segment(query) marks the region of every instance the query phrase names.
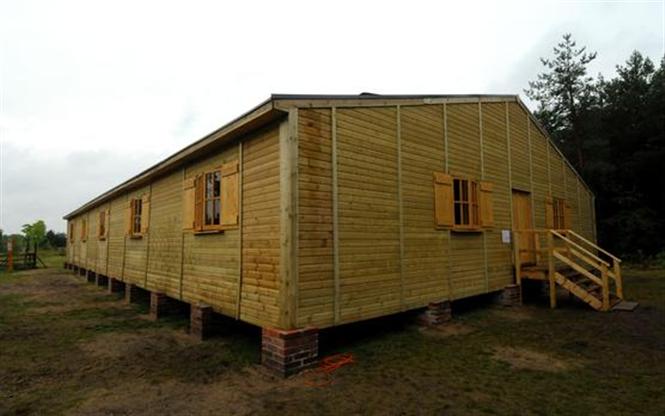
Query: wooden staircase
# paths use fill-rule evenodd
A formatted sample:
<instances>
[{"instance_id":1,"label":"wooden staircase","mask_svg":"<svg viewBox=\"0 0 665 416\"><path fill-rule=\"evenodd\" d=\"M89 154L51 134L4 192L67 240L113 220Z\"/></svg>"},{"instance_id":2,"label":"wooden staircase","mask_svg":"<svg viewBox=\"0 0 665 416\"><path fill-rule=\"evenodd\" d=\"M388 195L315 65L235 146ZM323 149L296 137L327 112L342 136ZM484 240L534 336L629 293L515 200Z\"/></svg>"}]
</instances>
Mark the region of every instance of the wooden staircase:
<instances>
[{"instance_id":1,"label":"wooden staircase","mask_svg":"<svg viewBox=\"0 0 665 416\"><path fill-rule=\"evenodd\" d=\"M601 311L608 311L623 300L623 288L621 272L621 260L580 235L571 230L562 230L544 229L542 230L513 230L513 239L514 259L517 285L521 285L523 279L543 280L549 283L550 306L555 309L557 302L557 284L595 309Z\"/></svg>"}]
</instances>

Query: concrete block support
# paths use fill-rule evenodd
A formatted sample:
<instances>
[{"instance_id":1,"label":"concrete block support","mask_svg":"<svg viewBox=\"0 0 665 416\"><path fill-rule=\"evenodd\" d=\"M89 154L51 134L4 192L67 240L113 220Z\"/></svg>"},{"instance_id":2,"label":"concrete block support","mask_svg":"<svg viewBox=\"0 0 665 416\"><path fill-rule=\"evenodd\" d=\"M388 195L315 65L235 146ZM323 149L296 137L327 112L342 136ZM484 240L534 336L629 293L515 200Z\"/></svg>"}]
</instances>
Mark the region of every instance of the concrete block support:
<instances>
[{"instance_id":1,"label":"concrete block support","mask_svg":"<svg viewBox=\"0 0 665 416\"><path fill-rule=\"evenodd\" d=\"M514 284L507 286L497 294L495 298L495 302L503 306L521 306L521 286Z\"/></svg>"},{"instance_id":2,"label":"concrete block support","mask_svg":"<svg viewBox=\"0 0 665 416\"><path fill-rule=\"evenodd\" d=\"M206 339L219 330L219 324L215 318L213 310L211 306L203 304L192 304L190 307L190 335L197 339L202 340Z\"/></svg>"},{"instance_id":3,"label":"concrete block support","mask_svg":"<svg viewBox=\"0 0 665 416\"><path fill-rule=\"evenodd\" d=\"M291 375L316 365L318 361L318 329L314 328L309 328L293 330L281 330L269 328L262 328L262 364L273 372L283 377Z\"/></svg>"},{"instance_id":4,"label":"concrete block support","mask_svg":"<svg viewBox=\"0 0 665 416\"><path fill-rule=\"evenodd\" d=\"M435 302L429 303L425 311L423 311L418 317L419 324L430 327L444 324L452 320L452 310L450 301L442 301L440 302Z\"/></svg>"},{"instance_id":5,"label":"concrete block support","mask_svg":"<svg viewBox=\"0 0 665 416\"><path fill-rule=\"evenodd\" d=\"M133 303L137 301L141 295L140 288L137 286L133 284L127 283L124 284L125 292L125 302L129 304L129 303Z\"/></svg>"},{"instance_id":6,"label":"concrete block support","mask_svg":"<svg viewBox=\"0 0 665 416\"><path fill-rule=\"evenodd\" d=\"M150 310L149 315L150 319L156 320L166 315L173 313L178 307L177 302L173 299L168 297L167 295L155 292L150 292Z\"/></svg>"},{"instance_id":7,"label":"concrete block support","mask_svg":"<svg viewBox=\"0 0 665 416\"><path fill-rule=\"evenodd\" d=\"M107 288L109 293L111 294L124 292L125 287L124 282L114 278L108 278L108 284Z\"/></svg>"}]
</instances>

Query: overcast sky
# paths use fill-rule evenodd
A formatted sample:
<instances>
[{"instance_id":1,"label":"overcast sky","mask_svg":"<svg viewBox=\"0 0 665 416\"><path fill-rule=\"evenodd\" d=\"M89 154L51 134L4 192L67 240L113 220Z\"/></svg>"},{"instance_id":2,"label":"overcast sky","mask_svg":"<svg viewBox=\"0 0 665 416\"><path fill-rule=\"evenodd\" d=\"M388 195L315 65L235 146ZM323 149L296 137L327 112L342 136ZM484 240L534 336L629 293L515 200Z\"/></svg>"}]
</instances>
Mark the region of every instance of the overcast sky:
<instances>
[{"instance_id":1,"label":"overcast sky","mask_svg":"<svg viewBox=\"0 0 665 416\"><path fill-rule=\"evenodd\" d=\"M579 43L599 52L590 72L613 76L615 64L623 63L635 48L658 62L664 54L664 1L473 2L367 1L244 1L56 1L0 0L0 227L7 232L18 232L22 224L43 218L53 230L65 231L62 216L113 186L125 180L253 107L272 93L467 93L520 93L542 68L538 58L550 55L552 46L568 31Z\"/></svg>"}]
</instances>

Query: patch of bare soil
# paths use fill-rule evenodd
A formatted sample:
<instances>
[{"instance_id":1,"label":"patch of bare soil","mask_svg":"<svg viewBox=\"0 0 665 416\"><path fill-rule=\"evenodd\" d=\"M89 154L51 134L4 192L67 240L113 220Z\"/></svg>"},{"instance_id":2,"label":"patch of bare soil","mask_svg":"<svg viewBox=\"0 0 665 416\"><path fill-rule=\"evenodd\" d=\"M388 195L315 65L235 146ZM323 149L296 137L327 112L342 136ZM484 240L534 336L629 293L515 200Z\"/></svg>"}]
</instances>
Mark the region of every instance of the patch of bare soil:
<instances>
[{"instance_id":1,"label":"patch of bare soil","mask_svg":"<svg viewBox=\"0 0 665 416\"><path fill-rule=\"evenodd\" d=\"M496 317L503 319L519 322L529 320L534 318L534 312L530 308L524 307L512 307L508 308L504 307L500 307L492 309L491 313Z\"/></svg>"},{"instance_id":2,"label":"patch of bare soil","mask_svg":"<svg viewBox=\"0 0 665 416\"><path fill-rule=\"evenodd\" d=\"M96 337L87 342L79 344L79 348L92 357L115 359L123 357L132 357L142 352L158 351L166 346L169 348L184 348L192 345L196 343L194 339L183 332L171 331L166 333L162 330L152 329L148 329L129 333L113 333L103 334Z\"/></svg>"},{"instance_id":3,"label":"patch of bare soil","mask_svg":"<svg viewBox=\"0 0 665 416\"><path fill-rule=\"evenodd\" d=\"M420 332L427 336L438 337L449 337L453 336L464 335L475 331L475 328L458 322L452 321L441 325L430 327L420 327Z\"/></svg>"},{"instance_id":4,"label":"patch of bare soil","mask_svg":"<svg viewBox=\"0 0 665 416\"><path fill-rule=\"evenodd\" d=\"M544 353L521 348L509 347L498 347L494 349L493 359L509 364L513 369L522 370L528 370L548 372L554 373L559 372L568 371L579 366L579 363L568 360L563 360Z\"/></svg>"}]
</instances>

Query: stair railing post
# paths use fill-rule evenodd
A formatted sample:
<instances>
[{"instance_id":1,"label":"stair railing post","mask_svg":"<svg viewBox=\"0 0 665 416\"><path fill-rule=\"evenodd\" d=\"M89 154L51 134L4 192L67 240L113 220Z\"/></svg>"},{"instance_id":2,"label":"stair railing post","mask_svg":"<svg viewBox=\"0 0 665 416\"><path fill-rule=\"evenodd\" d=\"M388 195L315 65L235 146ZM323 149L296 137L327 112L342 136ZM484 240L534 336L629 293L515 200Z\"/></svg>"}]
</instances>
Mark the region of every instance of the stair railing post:
<instances>
[{"instance_id":1,"label":"stair railing post","mask_svg":"<svg viewBox=\"0 0 665 416\"><path fill-rule=\"evenodd\" d=\"M550 306L552 308L556 308L556 297L555 274L554 251L554 246L553 235L550 230L547 234L548 256L548 276L549 284Z\"/></svg>"},{"instance_id":2,"label":"stair railing post","mask_svg":"<svg viewBox=\"0 0 665 416\"><path fill-rule=\"evenodd\" d=\"M623 292L623 288L621 272L620 262L615 259L613 259L613 270L615 277L616 288L617 296L618 297L623 300L624 299Z\"/></svg>"},{"instance_id":3,"label":"stair railing post","mask_svg":"<svg viewBox=\"0 0 665 416\"><path fill-rule=\"evenodd\" d=\"M602 284L603 282L602 289L602 307L603 311L609 311L609 282L608 269L605 264L601 264Z\"/></svg>"}]
</instances>

